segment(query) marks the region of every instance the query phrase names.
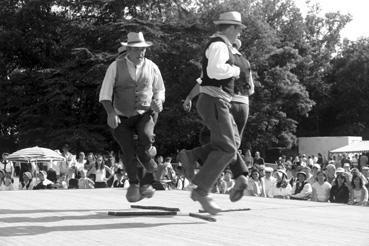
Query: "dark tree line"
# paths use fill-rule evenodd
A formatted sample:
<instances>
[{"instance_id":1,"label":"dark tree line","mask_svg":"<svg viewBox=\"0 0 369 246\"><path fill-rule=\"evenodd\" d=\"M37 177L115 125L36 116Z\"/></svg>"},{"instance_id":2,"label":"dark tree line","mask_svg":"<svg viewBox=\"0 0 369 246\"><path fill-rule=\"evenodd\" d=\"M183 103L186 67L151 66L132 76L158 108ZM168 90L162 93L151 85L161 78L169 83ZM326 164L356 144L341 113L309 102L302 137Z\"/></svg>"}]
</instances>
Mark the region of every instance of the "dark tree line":
<instances>
[{"instance_id":1,"label":"dark tree line","mask_svg":"<svg viewBox=\"0 0 369 246\"><path fill-rule=\"evenodd\" d=\"M215 0L189 1L141 1L97 0L92 1L70 0L3 0L0 4L0 151L12 151L18 148L36 145L57 148L67 141L74 150L95 151L117 148L106 125L106 115L98 100L98 92L107 67L116 57L117 49L129 31L143 31L146 39L154 42L154 46L147 50L147 54L160 68L166 85L167 97L164 110L160 116L156 132L159 151L163 153L172 153L180 148L198 145L197 137L201 124L195 110L186 114L181 107L183 99L192 87L200 73L197 63L201 58L201 53L208 36L215 32L212 22L222 11L235 9L243 13L243 21L247 27L241 37L243 45L241 50L251 62L256 86L256 93L251 99L251 111L243 146L264 151L271 148L293 148L296 142L296 136L343 135L360 135L367 138L369 118L365 113L369 101L367 97L369 48L368 39L341 42L340 32L351 17L334 12L321 17L317 6L311 6L309 14L305 18L291 0L229 0L220 2Z\"/></svg>"}]
</instances>

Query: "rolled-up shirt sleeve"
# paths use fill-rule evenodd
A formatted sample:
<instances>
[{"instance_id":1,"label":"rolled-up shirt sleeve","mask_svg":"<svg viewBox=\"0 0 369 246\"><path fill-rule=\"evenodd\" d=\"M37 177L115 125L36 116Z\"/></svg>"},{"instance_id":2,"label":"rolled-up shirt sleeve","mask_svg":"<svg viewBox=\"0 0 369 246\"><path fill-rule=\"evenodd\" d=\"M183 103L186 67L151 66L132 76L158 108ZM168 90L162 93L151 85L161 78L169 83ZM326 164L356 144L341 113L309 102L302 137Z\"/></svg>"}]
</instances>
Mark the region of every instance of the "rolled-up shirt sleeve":
<instances>
[{"instance_id":1,"label":"rolled-up shirt sleeve","mask_svg":"<svg viewBox=\"0 0 369 246\"><path fill-rule=\"evenodd\" d=\"M163 103L165 100L165 88L162 76L159 69L155 64L154 67L154 73L153 90L153 99L160 99Z\"/></svg>"},{"instance_id":2,"label":"rolled-up shirt sleeve","mask_svg":"<svg viewBox=\"0 0 369 246\"><path fill-rule=\"evenodd\" d=\"M100 91L99 96L99 102L104 101L112 101L114 85L115 84L116 72L116 61L112 62L114 63L111 63L106 72L105 75Z\"/></svg>"},{"instance_id":3,"label":"rolled-up shirt sleeve","mask_svg":"<svg viewBox=\"0 0 369 246\"><path fill-rule=\"evenodd\" d=\"M208 59L207 72L209 78L221 80L219 79L226 79L232 77L238 77L240 74L240 68L236 66L228 64L227 62L229 59L229 51L227 45L223 42L212 42L206 51L206 55Z\"/></svg>"}]
</instances>

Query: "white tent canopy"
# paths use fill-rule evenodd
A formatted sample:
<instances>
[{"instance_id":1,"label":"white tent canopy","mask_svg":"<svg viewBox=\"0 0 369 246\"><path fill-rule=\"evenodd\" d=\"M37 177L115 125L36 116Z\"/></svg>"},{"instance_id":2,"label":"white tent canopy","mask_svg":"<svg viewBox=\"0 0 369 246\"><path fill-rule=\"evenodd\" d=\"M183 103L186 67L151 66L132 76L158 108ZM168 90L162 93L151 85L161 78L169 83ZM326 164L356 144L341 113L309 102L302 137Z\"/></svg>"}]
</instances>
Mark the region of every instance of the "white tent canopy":
<instances>
[{"instance_id":1,"label":"white tent canopy","mask_svg":"<svg viewBox=\"0 0 369 246\"><path fill-rule=\"evenodd\" d=\"M332 153L354 153L365 152L369 152L369 141L359 141L336 149L329 151Z\"/></svg>"}]
</instances>

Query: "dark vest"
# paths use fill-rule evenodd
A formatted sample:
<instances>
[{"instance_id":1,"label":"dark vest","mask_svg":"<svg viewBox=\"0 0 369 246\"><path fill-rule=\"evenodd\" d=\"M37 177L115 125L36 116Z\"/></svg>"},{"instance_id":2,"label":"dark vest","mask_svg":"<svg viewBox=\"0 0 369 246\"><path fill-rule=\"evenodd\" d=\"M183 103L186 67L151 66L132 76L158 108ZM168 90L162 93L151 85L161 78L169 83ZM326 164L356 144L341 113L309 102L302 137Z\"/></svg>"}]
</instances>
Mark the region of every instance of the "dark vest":
<instances>
[{"instance_id":1,"label":"dark vest","mask_svg":"<svg viewBox=\"0 0 369 246\"><path fill-rule=\"evenodd\" d=\"M234 57L234 64L240 68L240 76L234 83L234 91L236 94L247 95L248 91L251 87L250 83L249 85L250 79L250 64L248 60L242 55L235 54Z\"/></svg>"},{"instance_id":2,"label":"dark vest","mask_svg":"<svg viewBox=\"0 0 369 246\"><path fill-rule=\"evenodd\" d=\"M299 193L303 190L304 187L307 183L305 180L302 184L299 182L296 183L296 187L294 195L298 194Z\"/></svg>"},{"instance_id":3,"label":"dark vest","mask_svg":"<svg viewBox=\"0 0 369 246\"><path fill-rule=\"evenodd\" d=\"M232 77L225 79L220 80L214 79L209 78L207 71L208 60L206 57L205 53L208 48L213 42L217 42L220 41L224 43L226 42L220 37L214 37L210 39L210 40L207 44L203 54L202 65L203 77L201 86L211 86L220 87L226 92L231 95L234 95L234 81L235 79L236 78ZM228 47L229 55L230 59L226 62L232 66L234 63L234 56Z\"/></svg>"}]
</instances>

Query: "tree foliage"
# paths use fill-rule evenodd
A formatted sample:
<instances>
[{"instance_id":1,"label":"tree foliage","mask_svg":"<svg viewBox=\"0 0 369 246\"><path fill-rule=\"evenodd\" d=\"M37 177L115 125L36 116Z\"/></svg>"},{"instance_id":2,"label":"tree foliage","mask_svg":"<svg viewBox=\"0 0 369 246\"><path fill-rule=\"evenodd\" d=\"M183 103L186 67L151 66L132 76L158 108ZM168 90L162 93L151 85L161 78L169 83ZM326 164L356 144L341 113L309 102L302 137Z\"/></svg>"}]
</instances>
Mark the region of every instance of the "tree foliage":
<instances>
[{"instance_id":1,"label":"tree foliage","mask_svg":"<svg viewBox=\"0 0 369 246\"><path fill-rule=\"evenodd\" d=\"M146 39L156 43L146 54L160 67L166 86L166 101L156 129L156 138L159 151L164 154L172 153L183 147L189 148L198 144L197 136L202 124L194 109L189 115L181 110L182 100L191 89L200 73L198 66L206 40L214 31L212 22L220 12L235 9L243 13L243 21L247 26L241 37L243 45L241 50L251 62L257 91L251 100L251 112L243 145L261 149L272 147L289 148L295 144L297 128L301 133L312 133L309 122L329 108L331 102L326 100L328 93L339 94L331 89L336 82L326 82L327 75L340 61L330 62L340 44L340 31L351 18L334 12L321 17L315 5L305 18L291 0L232 0L222 1L210 0L188 1L181 0L145 1L97 0L92 1L70 0L27 0L21 1L7 0L0 3L0 114L0 144L7 143L9 151L23 146L40 145L56 148L68 141L74 150L95 151L117 148L106 125L106 115L98 100L98 93L106 68L115 58L117 49L129 31L143 31ZM311 113L314 117L306 118Z\"/></svg>"}]
</instances>

